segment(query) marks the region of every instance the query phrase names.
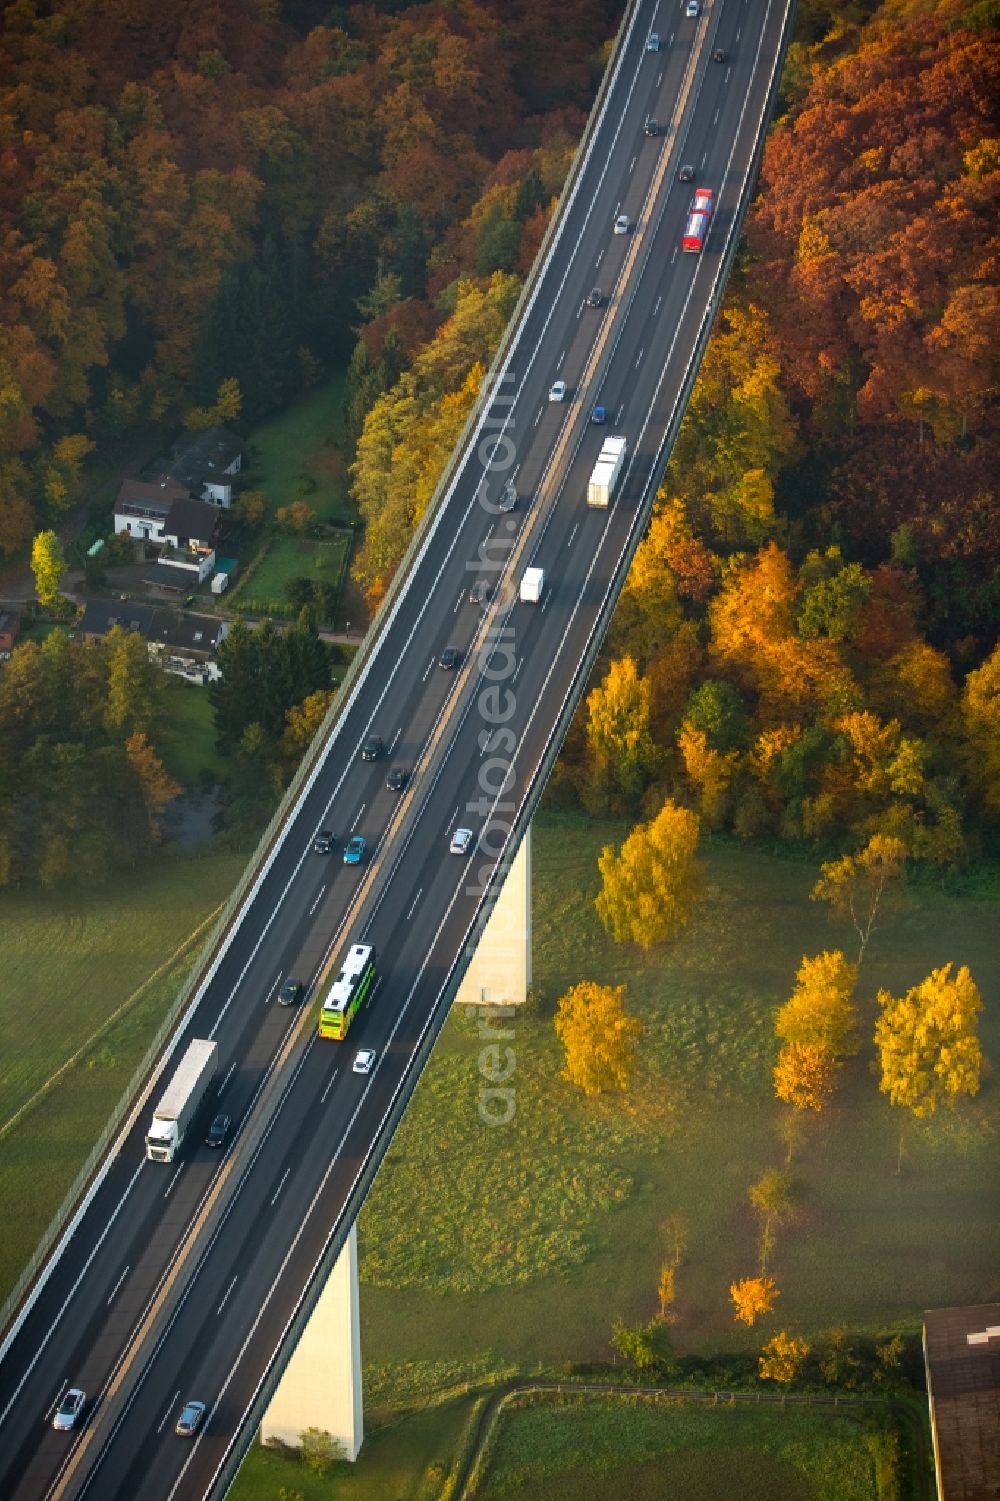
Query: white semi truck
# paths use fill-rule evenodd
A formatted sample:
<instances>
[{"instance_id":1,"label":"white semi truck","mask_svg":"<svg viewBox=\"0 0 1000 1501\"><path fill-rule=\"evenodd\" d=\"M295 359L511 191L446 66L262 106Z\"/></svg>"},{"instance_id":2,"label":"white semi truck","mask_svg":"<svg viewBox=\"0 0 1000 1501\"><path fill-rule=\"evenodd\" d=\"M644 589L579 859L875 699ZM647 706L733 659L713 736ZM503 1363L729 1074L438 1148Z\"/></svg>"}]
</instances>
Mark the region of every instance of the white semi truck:
<instances>
[{"instance_id":1,"label":"white semi truck","mask_svg":"<svg viewBox=\"0 0 1000 1501\"><path fill-rule=\"evenodd\" d=\"M536 603L541 600L544 587L544 570L538 567L527 567L521 579L520 592L520 601Z\"/></svg>"},{"instance_id":2,"label":"white semi truck","mask_svg":"<svg viewBox=\"0 0 1000 1501\"><path fill-rule=\"evenodd\" d=\"M216 1076L218 1061L218 1046L216 1042L196 1039L190 1043L155 1111L146 1139L146 1156L151 1161L172 1162L180 1149L189 1125L196 1116Z\"/></svg>"},{"instance_id":3,"label":"white semi truck","mask_svg":"<svg viewBox=\"0 0 1000 1501\"><path fill-rule=\"evenodd\" d=\"M587 494L587 504L592 507L601 507L606 508L609 504L625 461L626 439L621 436L609 436L604 441L600 454L590 477Z\"/></svg>"}]
</instances>

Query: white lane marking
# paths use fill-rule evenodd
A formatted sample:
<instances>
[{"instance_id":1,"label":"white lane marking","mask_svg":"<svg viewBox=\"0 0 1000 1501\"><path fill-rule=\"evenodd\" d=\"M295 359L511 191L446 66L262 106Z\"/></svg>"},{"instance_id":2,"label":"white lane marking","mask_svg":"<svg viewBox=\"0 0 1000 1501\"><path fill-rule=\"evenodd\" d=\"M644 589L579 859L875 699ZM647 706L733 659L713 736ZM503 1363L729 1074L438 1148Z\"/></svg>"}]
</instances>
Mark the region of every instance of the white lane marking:
<instances>
[{"instance_id":1,"label":"white lane marking","mask_svg":"<svg viewBox=\"0 0 1000 1501\"><path fill-rule=\"evenodd\" d=\"M675 40L676 32L672 32L669 39L668 46L672 46Z\"/></svg>"},{"instance_id":2,"label":"white lane marking","mask_svg":"<svg viewBox=\"0 0 1000 1501\"><path fill-rule=\"evenodd\" d=\"M707 161L707 150L703 155L700 165L699 170L704 170L705 165Z\"/></svg>"},{"instance_id":3,"label":"white lane marking","mask_svg":"<svg viewBox=\"0 0 1000 1501\"><path fill-rule=\"evenodd\" d=\"M713 117L713 125L716 125L718 122L721 106L717 108Z\"/></svg>"},{"instance_id":4,"label":"white lane marking","mask_svg":"<svg viewBox=\"0 0 1000 1501\"><path fill-rule=\"evenodd\" d=\"M172 1397L157 1429L157 1433L161 1433L169 1420L175 1408L180 1395L180 1389L178 1389Z\"/></svg>"},{"instance_id":5,"label":"white lane marking","mask_svg":"<svg viewBox=\"0 0 1000 1501\"><path fill-rule=\"evenodd\" d=\"M312 917L325 897L325 885L320 891L309 910L308 916Z\"/></svg>"},{"instance_id":6,"label":"white lane marking","mask_svg":"<svg viewBox=\"0 0 1000 1501\"><path fill-rule=\"evenodd\" d=\"M624 405L620 406L615 421L616 426L620 424L624 411Z\"/></svg>"},{"instance_id":7,"label":"white lane marking","mask_svg":"<svg viewBox=\"0 0 1000 1501\"><path fill-rule=\"evenodd\" d=\"M540 609L540 613L544 613L545 610L552 596L552 592L551 588L544 592Z\"/></svg>"},{"instance_id":8,"label":"white lane marking","mask_svg":"<svg viewBox=\"0 0 1000 1501\"><path fill-rule=\"evenodd\" d=\"M628 169L628 173L631 174L636 166L637 156L634 156L630 164Z\"/></svg>"},{"instance_id":9,"label":"white lane marking","mask_svg":"<svg viewBox=\"0 0 1000 1501\"><path fill-rule=\"evenodd\" d=\"M220 1316L238 1280L238 1274L232 1280L216 1310L216 1315Z\"/></svg>"},{"instance_id":10,"label":"white lane marking","mask_svg":"<svg viewBox=\"0 0 1000 1501\"><path fill-rule=\"evenodd\" d=\"M182 1163L174 1172L163 1194L164 1198L168 1197L176 1183L183 1169Z\"/></svg>"},{"instance_id":11,"label":"white lane marking","mask_svg":"<svg viewBox=\"0 0 1000 1501\"><path fill-rule=\"evenodd\" d=\"M44 1420L49 1421L60 1402L64 1393L67 1389L69 1384L67 1377L62 1383L55 1398L46 1412Z\"/></svg>"},{"instance_id":12,"label":"white lane marking","mask_svg":"<svg viewBox=\"0 0 1000 1501\"><path fill-rule=\"evenodd\" d=\"M739 42L741 36L742 24L737 30L735 38L735 42Z\"/></svg>"},{"instance_id":13,"label":"white lane marking","mask_svg":"<svg viewBox=\"0 0 1000 1501\"><path fill-rule=\"evenodd\" d=\"M557 362L556 367L557 370L561 369L563 363L565 359L566 353L566 349L564 349L560 355Z\"/></svg>"},{"instance_id":14,"label":"white lane marking","mask_svg":"<svg viewBox=\"0 0 1000 1501\"><path fill-rule=\"evenodd\" d=\"M224 1077L219 1089L219 1093L222 1093L236 1069L237 1065L235 1060L234 1060Z\"/></svg>"},{"instance_id":15,"label":"white lane marking","mask_svg":"<svg viewBox=\"0 0 1000 1501\"><path fill-rule=\"evenodd\" d=\"M432 658L422 676L422 682L426 682L428 677L433 669L434 663Z\"/></svg>"},{"instance_id":16,"label":"white lane marking","mask_svg":"<svg viewBox=\"0 0 1000 1501\"><path fill-rule=\"evenodd\" d=\"M280 983L281 977L280 972L275 979L270 990L265 997L265 1004L269 1003L272 999Z\"/></svg>"},{"instance_id":17,"label":"white lane marking","mask_svg":"<svg viewBox=\"0 0 1000 1501\"><path fill-rule=\"evenodd\" d=\"M423 888L419 888L411 906L406 915L407 920L411 919L421 897Z\"/></svg>"},{"instance_id":18,"label":"white lane marking","mask_svg":"<svg viewBox=\"0 0 1000 1501\"><path fill-rule=\"evenodd\" d=\"M671 258L671 266L676 261L679 247L675 246Z\"/></svg>"},{"instance_id":19,"label":"white lane marking","mask_svg":"<svg viewBox=\"0 0 1000 1501\"><path fill-rule=\"evenodd\" d=\"M392 754L402 734L402 727L400 726L397 730L389 746L389 753Z\"/></svg>"},{"instance_id":20,"label":"white lane marking","mask_svg":"<svg viewBox=\"0 0 1000 1501\"><path fill-rule=\"evenodd\" d=\"M642 361L644 353L644 346L640 351L634 363L634 368L638 368Z\"/></svg>"},{"instance_id":21,"label":"white lane marking","mask_svg":"<svg viewBox=\"0 0 1000 1501\"><path fill-rule=\"evenodd\" d=\"M727 66L726 72L724 78L724 84L728 84L730 79L731 73L731 67Z\"/></svg>"},{"instance_id":22,"label":"white lane marking","mask_svg":"<svg viewBox=\"0 0 1000 1501\"><path fill-rule=\"evenodd\" d=\"M365 810L367 804L363 803L360 807L351 826L351 830L352 834L356 830Z\"/></svg>"},{"instance_id":23,"label":"white lane marking","mask_svg":"<svg viewBox=\"0 0 1000 1501\"><path fill-rule=\"evenodd\" d=\"M661 70L656 80L656 88L660 87L662 83L664 74Z\"/></svg>"},{"instance_id":24,"label":"white lane marking","mask_svg":"<svg viewBox=\"0 0 1000 1501\"><path fill-rule=\"evenodd\" d=\"M453 614L457 614L463 605L464 596L460 593L453 608Z\"/></svg>"},{"instance_id":25,"label":"white lane marking","mask_svg":"<svg viewBox=\"0 0 1000 1501\"><path fill-rule=\"evenodd\" d=\"M534 421L533 426L537 427L540 421L542 413L545 408L541 408L538 412Z\"/></svg>"},{"instance_id":26,"label":"white lane marking","mask_svg":"<svg viewBox=\"0 0 1000 1501\"><path fill-rule=\"evenodd\" d=\"M270 1201L272 1208L277 1200L286 1181L290 1174L291 1168L286 1168Z\"/></svg>"},{"instance_id":27,"label":"white lane marking","mask_svg":"<svg viewBox=\"0 0 1000 1501\"><path fill-rule=\"evenodd\" d=\"M512 677L512 681L516 680L523 664L524 658L520 657L517 661Z\"/></svg>"},{"instance_id":28,"label":"white lane marking","mask_svg":"<svg viewBox=\"0 0 1000 1501\"><path fill-rule=\"evenodd\" d=\"M335 1068L331 1075L329 1080L322 1093L320 1103L325 1104L330 1092L338 1077L338 1070Z\"/></svg>"},{"instance_id":29,"label":"white lane marking","mask_svg":"<svg viewBox=\"0 0 1000 1501\"><path fill-rule=\"evenodd\" d=\"M572 531L568 540L567 546L571 546L579 528L579 521L573 527Z\"/></svg>"},{"instance_id":30,"label":"white lane marking","mask_svg":"<svg viewBox=\"0 0 1000 1501\"><path fill-rule=\"evenodd\" d=\"M662 302L662 295L657 298L653 311L653 316L655 317L659 310Z\"/></svg>"},{"instance_id":31,"label":"white lane marking","mask_svg":"<svg viewBox=\"0 0 1000 1501\"><path fill-rule=\"evenodd\" d=\"M130 1267L126 1265L106 1301L106 1306L110 1306L125 1279Z\"/></svg>"},{"instance_id":32,"label":"white lane marking","mask_svg":"<svg viewBox=\"0 0 1000 1501\"><path fill-rule=\"evenodd\" d=\"M595 269L599 268L605 252L602 248L595 262Z\"/></svg>"}]
</instances>

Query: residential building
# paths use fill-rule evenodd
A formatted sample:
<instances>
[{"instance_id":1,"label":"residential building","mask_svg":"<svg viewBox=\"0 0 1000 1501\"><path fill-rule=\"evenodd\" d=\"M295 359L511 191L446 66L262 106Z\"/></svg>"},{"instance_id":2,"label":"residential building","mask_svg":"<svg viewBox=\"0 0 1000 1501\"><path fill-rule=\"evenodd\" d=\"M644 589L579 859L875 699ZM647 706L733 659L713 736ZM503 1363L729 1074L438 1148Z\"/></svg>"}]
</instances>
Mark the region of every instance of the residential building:
<instances>
[{"instance_id":1,"label":"residential building","mask_svg":"<svg viewBox=\"0 0 1000 1501\"><path fill-rule=\"evenodd\" d=\"M924 1317L923 1344L938 1501L995 1501L1000 1495L1000 1302L984 1305L927 1311Z\"/></svg>"}]
</instances>

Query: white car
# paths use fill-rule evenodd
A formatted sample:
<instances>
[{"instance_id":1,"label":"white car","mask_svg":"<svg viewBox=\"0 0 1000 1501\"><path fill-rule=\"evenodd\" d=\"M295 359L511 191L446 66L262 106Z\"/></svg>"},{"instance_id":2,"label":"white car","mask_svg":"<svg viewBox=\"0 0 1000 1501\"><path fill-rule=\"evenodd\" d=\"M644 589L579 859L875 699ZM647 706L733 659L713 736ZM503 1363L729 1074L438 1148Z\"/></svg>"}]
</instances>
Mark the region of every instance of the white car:
<instances>
[{"instance_id":1,"label":"white car","mask_svg":"<svg viewBox=\"0 0 1000 1501\"><path fill-rule=\"evenodd\" d=\"M688 18L697 18L700 14L700 0L687 0L685 13Z\"/></svg>"},{"instance_id":2,"label":"white car","mask_svg":"<svg viewBox=\"0 0 1000 1501\"><path fill-rule=\"evenodd\" d=\"M52 1427L57 1431L69 1431L74 1428L86 1401L85 1391L78 1388L70 1388L65 1392L52 1420Z\"/></svg>"},{"instance_id":3,"label":"white car","mask_svg":"<svg viewBox=\"0 0 1000 1501\"><path fill-rule=\"evenodd\" d=\"M370 1074L376 1058L376 1050L366 1048L358 1050L353 1063L353 1073L365 1075Z\"/></svg>"},{"instance_id":4,"label":"white car","mask_svg":"<svg viewBox=\"0 0 1000 1501\"><path fill-rule=\"evenodd\" d=\"M565 398L567 389L565 381L557 380L550 388L548 398L550 402L562 402Z\"/></svg>"},{"instance_id":5,"label":"white car","mask_svg":"<svg viewBox=\"0 0 1000 1501\"><path fill-rule=\"evenodd\" d=\"M629 233L630 227L630 221L627 215L622 214L615 219L614 226L614 235L624 235Z\"/></svg>"},{"instance_id":6,"label":"white car","mask_svg":"<svg viewBox=\"0 0 1000 1501\"><path fill-rule=\"evenodd\" d=\"M451 853L461 855L467 853L474 839L473 831L466 828L457 828L452 835L449 848Z\"/></svg>"},{"instance_id":7,"label":"white car","mask_svg":"<svg viewBox=\"0 0 1000 1501\"><path fill-rule=\"evenodd\" d=\"M651 31L647 39L646 48L647 52L658 52L660 49L660 39L657 31Z\"/></svg>"}]
</instances>

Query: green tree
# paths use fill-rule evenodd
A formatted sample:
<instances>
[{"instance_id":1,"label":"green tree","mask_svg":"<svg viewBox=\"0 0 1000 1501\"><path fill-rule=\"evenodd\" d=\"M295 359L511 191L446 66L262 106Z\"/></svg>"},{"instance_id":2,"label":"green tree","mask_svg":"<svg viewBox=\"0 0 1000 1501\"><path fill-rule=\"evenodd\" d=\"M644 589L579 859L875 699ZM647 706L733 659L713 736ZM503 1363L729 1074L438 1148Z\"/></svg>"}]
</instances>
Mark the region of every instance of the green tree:
<instances>
[{"instance_id":1,"label":"green tree","mask_svg":"<svg viewBox=\"0 0 1000 1501\"><path fill-rule=\"evenodd\" d=\"M704 733L711 748L722 753L744 748L747 742L748 722L740 695L727 683L711 680L704 683L691 694L684 716L684 723Z\"/></svg>"},{"instance_id":2,"label":"green tree","mask_svg":"<svg viewBox=\"0 0 1000 1501\"><path fill-rule=\"evenodd\" d=\"M107 694L104 717L106 727L113 732L149 731L162 703L163 676L160 670L150 659L146 643L139 633L115 626L107 636L105 644L107 655Z\"/></svg>"},{"instance_id":3,"label":"green tree","mask_svg":"<svg viewBox=\"0 0 1000 1501\"><path fill-rule=\"evenodd\" d=\"M585 981L573 986L558 1002L555 1029L564 1049L563 1077L580 1088L589 1098L610 1089L626 1090L636 1064L638 1041L645 1031L644 1023L626 1013L623 1002L625 986L611 987Z\"/></svg>"},{"instance_id":4,"label":"green tree","mask_svg":"<svg viewBox=\"0 0 1000 1501\"><path fill-rule=\"evenodd\" d=\"M651 823L637 826L625 840L618 855L606 845L598 861L603 887L595 903L599 918L619 942L632 941L645 948L677 936L689 923L702 888L702 871L694 858L699 836L699 822L696 815L668 800Z\"/></svg>"},{"instance_id":5,"label":"green tree","mask_svg":"<svg viewBox=\"0 0 1000 1501\"><path fill-rule=\"evenodd\" d=\"M32 545L31 564L35 579L36 590L39 601L48 610L54 609L61 599L60 590L61 581L67 569L67 565L58 536L51 530L44 530L35 535Z\"/></svg>"},{"instance_id":6,"label":"green tree","mask_svg":"<svg viewBox=\"0 0 1000 1501\"><path fill-rule=\"evenodd\" d=\"M345 1458L344 1446L328 1432L311 1426L300 1433L300 1447L303 1463L315 1473L321 1476L327 1475L336 1462Z\"/></svg>"},{"instance_id":7,"label":"green tree","mask_svg":"<svg viewBox=\"0 0 1000 1501\"><path fill-rule=\"evenodd\" d=\"M662 1322L655 1318L645 1323L629 1325L620 1319L613 1320L611 1342L616 1352L637 1374L647 1377L654 1377L668 1372L673 1366L668 1335Z\"/></svg>"}]
</instances>

